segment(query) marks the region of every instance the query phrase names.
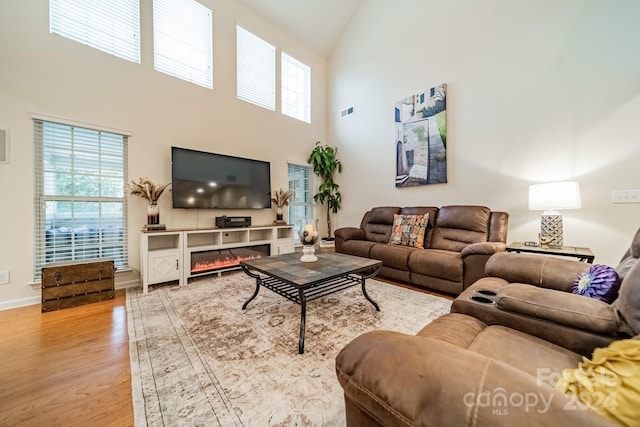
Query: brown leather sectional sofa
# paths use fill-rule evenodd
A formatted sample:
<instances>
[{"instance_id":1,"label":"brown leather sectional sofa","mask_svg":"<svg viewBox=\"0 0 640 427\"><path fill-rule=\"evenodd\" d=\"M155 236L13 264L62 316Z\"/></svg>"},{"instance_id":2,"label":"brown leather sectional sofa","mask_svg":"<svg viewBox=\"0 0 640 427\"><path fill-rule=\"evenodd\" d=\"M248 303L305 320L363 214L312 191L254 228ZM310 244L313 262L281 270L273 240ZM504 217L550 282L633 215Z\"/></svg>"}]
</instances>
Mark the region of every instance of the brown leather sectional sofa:
<instances>
[{"instance_id":1,"label":"brown leather sectional sofa","mask_svg":"<svg viewBox=\"0 0 640 427\"><path fill-rule=\"evenodd\" d=\"M379 276L408 283L430 289L457 295L485 274L484 270L485 264L491 255L505 250L509 213L492 211L489 207L466 205L452 205L438 208L431 206L407 207L376 207L365 213L359 227L344 227L335 231L335 248L336 252L380 260L384 263ZM424 250L407 246L389 244L395 214L408 215L423 215L429 213L428 226L425 233Z\"/></svg>"},{"instance_id":2,"label":"brown leather sectional sofa","mask_svg":"<svg viewBox=\"0 0 640 427\"><path fill-rule=\"evenodd\" d=\"M492 256L486 267L488 275L467 289L454 300L451 313L435 319L414 336L394 331L375 330L361 335L345 346L336 357L336 374L344 390L347 426L468 426L487 427L536 426L638 426L640 390L633 382L638 375L638 344L630 341L640 340L640 248L640 229L615 270L622 280L618 297L611 303L571 293L571 288L578 275L591 266L578 261L531 254L499 253ZM555 384L587 359L594 358L598 368L581 369L582 386L569 395L555 388ZM618 347L597 353L597 349L623 343L625 351ZM490 302L472 301L473 296L485 296ZM480 290L492 290L497 295L489 296Z\"/></svg>"}]
</instances>

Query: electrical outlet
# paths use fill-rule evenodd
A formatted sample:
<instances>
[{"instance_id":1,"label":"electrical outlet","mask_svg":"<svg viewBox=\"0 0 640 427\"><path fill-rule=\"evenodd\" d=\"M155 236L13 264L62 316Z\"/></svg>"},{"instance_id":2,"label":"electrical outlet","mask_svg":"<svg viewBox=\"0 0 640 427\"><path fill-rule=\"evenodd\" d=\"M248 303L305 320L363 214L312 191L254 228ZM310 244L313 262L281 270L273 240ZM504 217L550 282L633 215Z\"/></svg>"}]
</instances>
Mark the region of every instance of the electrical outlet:
<instances>
[{"instance_id":1,"label":"electrical outlet","mask_svg":"<svg viewBox=\"0 0 640 427\"><path fill-rule=\"evenodd\" d=\"M621 203L640 203L640 190L613 190L612 193L612 203L616 204Z\"/></svg>"},{"instance_id":2,"label":"electrical outlet","mask_svg":"<svg viewBox=\"0 0 640 427\"><path fill-rule=\"evenodd\" d=\"M10 280L9 271L5 270L4 271L0 271L0 284L9 284Z\"/></svg>"}]
</instances>

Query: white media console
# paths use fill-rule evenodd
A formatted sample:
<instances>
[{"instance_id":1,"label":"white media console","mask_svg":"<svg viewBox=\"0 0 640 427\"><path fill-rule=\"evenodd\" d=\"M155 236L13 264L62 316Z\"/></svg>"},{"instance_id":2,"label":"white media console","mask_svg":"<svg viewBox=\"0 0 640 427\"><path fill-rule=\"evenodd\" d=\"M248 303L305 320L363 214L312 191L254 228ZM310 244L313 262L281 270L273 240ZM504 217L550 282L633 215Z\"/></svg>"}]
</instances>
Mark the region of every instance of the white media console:
<instances>
[{"instance_id":1,"label":"white media console","mask_svg":"<svg viewBox=\"0 0 640 427\"><path fill-rule=\"evenodd\" d=\"M269 255L278 255L294 251L294 225L282 225L280 226L256 226L236 228L188 229L172 229L157 231L140 231L140 270L144 294L148 292L148 285L168 282L177 280L180 286L186 284L189 278L226 271L239 268L237 259L250 259L258 254Z\"/></svg>"}]
</instances>

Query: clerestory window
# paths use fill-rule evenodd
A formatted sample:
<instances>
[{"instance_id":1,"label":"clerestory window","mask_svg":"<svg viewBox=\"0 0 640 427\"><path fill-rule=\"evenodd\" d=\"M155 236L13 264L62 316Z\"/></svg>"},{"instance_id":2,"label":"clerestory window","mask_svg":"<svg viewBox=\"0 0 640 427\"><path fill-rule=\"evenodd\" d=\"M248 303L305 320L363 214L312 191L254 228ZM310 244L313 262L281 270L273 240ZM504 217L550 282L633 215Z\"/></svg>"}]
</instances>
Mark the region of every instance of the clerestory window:
<instances>
[{"instance_id":1,"label":"clerestory window","mask_svg":"<svg viewBox=\"0 0 640 427\"><path fill-rule=\"evenodd\" d=\"M154 59L154 69L161 72L210 89L213 87L213 11L194 0L153 0Z\"/></svg>"},{"instance_id":2,"label":"clerestory window","mask_svg":"<svg viewBox=\"0 0 640 427\"><path fill-rule=\"evenodd\" d=\"M140 19L139 0L49 0L50 32L58 34L73 40L135 63L140 63Z\"/></svg>"}]
</instances>

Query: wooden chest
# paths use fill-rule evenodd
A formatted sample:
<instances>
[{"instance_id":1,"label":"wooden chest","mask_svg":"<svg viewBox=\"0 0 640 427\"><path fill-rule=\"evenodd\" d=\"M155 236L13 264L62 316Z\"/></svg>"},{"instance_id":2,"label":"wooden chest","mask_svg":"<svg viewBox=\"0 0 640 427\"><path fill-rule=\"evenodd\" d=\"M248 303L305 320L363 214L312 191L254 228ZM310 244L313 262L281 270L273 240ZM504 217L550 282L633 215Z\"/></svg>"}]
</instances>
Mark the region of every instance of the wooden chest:
<instances>
[{"instance_id":1,"label":"wooden chest","mask_svg":"<svg viewBox=\"0 0 640 427\"><path fill-rule=\"evenodd\" d=\"M74 306L87 304L114 298L115 293L114 284L115 267L113 260L103 259L93 259L91 260L74 261L62 263L48 264L42 268L42 312L51 311Z\"/></svg>"}]
</instances>

